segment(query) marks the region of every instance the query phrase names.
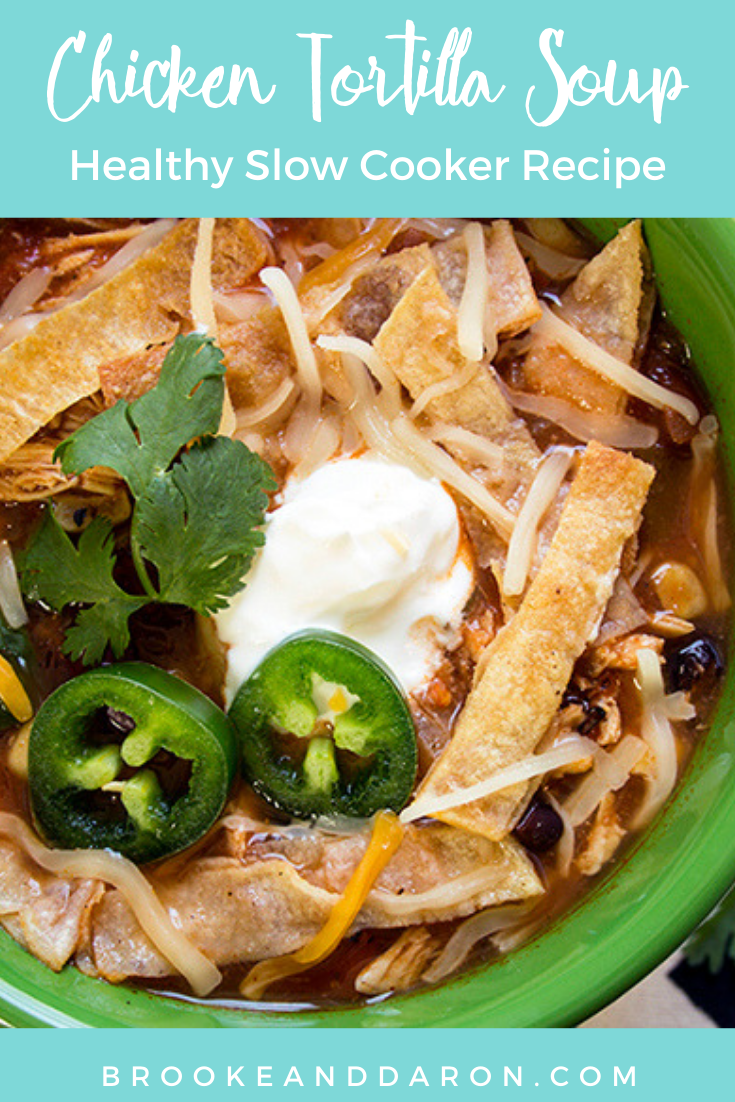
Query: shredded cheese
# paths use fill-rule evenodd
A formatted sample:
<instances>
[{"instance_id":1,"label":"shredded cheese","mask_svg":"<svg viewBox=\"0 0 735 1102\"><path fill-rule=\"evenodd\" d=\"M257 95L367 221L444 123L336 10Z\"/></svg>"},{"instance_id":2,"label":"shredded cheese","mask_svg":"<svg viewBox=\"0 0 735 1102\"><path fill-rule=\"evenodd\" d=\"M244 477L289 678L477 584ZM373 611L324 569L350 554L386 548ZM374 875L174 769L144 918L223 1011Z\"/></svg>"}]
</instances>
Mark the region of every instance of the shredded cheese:
<instances>
[{"instance_id":1,"label":"shredded cheese","mask_svg":"<svg viewBox=\"0 0 735 1102\"><path fill-rule=\"evenodd\" d=\"M516 230L514 236L524 256L532 259L540 270L553 278L560 279L568 279L576 275L586 263L586 259L570 256L551 247L520 231Z\"/></svg>"},{"instance_id":2,"label":"shredded cheese","mask_svg":"<svg viewBox=\"0 0 735 1102\"><path fill-rule=\"evenodd\" d=\"M424 798L420 795L400 814L400 820L405 824L425 816L431 817L450 809L477 801L497 792L562 767L588 761L591 754L597 753L597 744L583 736L574 735L550 750L540 754L530 755L518 762L499 770L483 780L469 786L436 797Z\"/></svg>"},{"instance_id":3,"label":"shredded cheese","mask_svg":"<svg viewBox=\"0 0 735 1102\"><path fill-rule=\"evenodd\" d=\"M515 522L515 516L494 497L480 482L465 471L440 447L435 444L426 436L405 416L399 416L392 421L390 425L393 435L422 461L433 475L455 489L479 509L503 538L507 539L511 536Z\"/></svg>"},{"instance_id":4,"label":"shredded cheese","mask_svg":"<svg viewBox=\"0 0 735 1102\"><path fill-rule=\"evenodd\" d=\"M642 704L641 735L654 757L654 777L648 784L647 791L631 825L635 830L650 820L664 803L675 786L678 766L676 744L667 709L664 685L659 656L651 648L642 648L637 653L637 670L636 681Z\"/></svg>"},{"instance_id":5,"label":"shredded cheese","mask_svg":"<svg viewBox=\"0 0 735 1102\"><path fill-rule=\"evenodd\" d=\"M574 452L568 448L557 448L544 457L518 514L509 545L503 580L503 589L507 596L519 596L524 590L537 544L539 528L544 517L556 498L571 464Z\"/></svg>"},{"instance_id":6,"label":"shredded cheese","mask_svg":"<svg viewBox=\"0 0 735 1102\"><path fill-rule=\"evenodd\" d=\"M101 880L116 887L123 894L141 927L156 948L180 974L186 978L195 994L202 996L211 992L221 980L221 973L206 956L202 954L173 922L144 875L131 861L109 850L53 850L43 845L21 818L8 813L0 812L0 833L14 839L37 865L60 876Z\"/></svg>"},{"instance_id":7,"label":"shredded cheese","mask_svg":"<svg viewBox=\"0 0 735 1102\"><path fill-rule=\"evenodd\" d=\"M339 334L337 335L323 335L318 337L316 342L318 346L328 351L351 354L364 364L381 386L386 410L397 413L401 406L399 382L393 372L384 362L372 345L358 338Z\"/></svg>"},{"instance_id":8,"label":"shredded cheese","mask_svg":"<svg viewBox=\"0 0 735 1102\"><path fill-rule=\"evenodd\" d=\"M484 352L484 331L485 309L488 293L488 277L486 260L484 231L482 225L473 221L464 228L463 235L467 252L467 269L465 282L458 310L457 323L457 336L460 352L471 363L477 364L482 360Z\"/></svg>"},{"instance_id":9,"label":"shredded cheese","mask_svg":"<svg viewBox=\"0 0 735 1102\"><path fill-rule=\"evenodd\" d=\"M655 426L646 424L624 414L603 414L582 409L562 399L548 395L518 391L508 386L498 379L501 388L510 405L518 411L542 418L560 426L574 438L586 443L595 440L607 446L626 450L651 448L658 440L658 431Z\"/></svg>"},{"instance_id":10,"label":"shredded cheese","mask_svg":"<svg viewBox=\"0 0 735 1102\"><path fill-rule=\"evenodd\" d=\"M711 477L707 493L703 531L703 555L705 564L707 587L714 612L725 612L731 606L731 599L728 587L725 581L719 545L718 530L717 489L714 478Z\"/></svg>"},{"instance_id":11,"label":"shredded cheese","mask_svg":"<svg viewBox=\"0 0 735 1102\"><path fill-rule=\"evenodd\" d=\"M341 438L341 432L336 418L332 416L322 416L294 468L291 477L297 481L306 477L333 457L339 449Z\"/></svg>"},{"instance_id":12,"label":"shredded cheese","mask_svg":"<svg viewBox=\"0 0 735 1102\"><path fill-rule=\"evenodd\" d=\"M238 432L260 425L270 419L282 410L296 389L293 379L286 377L260 405L252 409L238 410L236 416Z\"/></svg>"},{"instance_id":13,"label":"shredded cheese","mask_svg":"<svg viewBox=\"0 0 735 1102\"><path fill-rule=\"evenodd\" d=\"M431 439L448 446L459 453L467 460L478 464L491 470L496 471L502 467L504 460L504 450L502 446L491 441L482 435L461 427L447 424L440 422L434 422L429 430Z\"/></svg>"},{"instance_id":14,"label":"shredded cheese","mask_svg":"<svg viewBox=\"0 0 735 1102\"><path fill-rule=\"evenodd\" d=\"M556 864L559 874L565 877L569 874L574 856L575 844L575 830L563 805L549 792L545 790L544 798L552 808L558 814L563 826L563 830L556 847Z\"/></svg>"},{"instance_id":15,"label":"shredded cheese","mask_svg":"<svg viewBox=\"0 0 735 1102\"><path fill-rule=\"evenodd\" d=\"M436 983L457 971L467 959L474 946L490 935L499 931L513 926L528 917L530 907L526 904L512 904L481 911L464 920L456 929L440 954L425 971L421 977L424 982L432 984Z\"/></svg>"},{"instance_id":16,"label":"shredded cheese","mask_svg":"<svg viewBox=\"0 0 735 1102\"><path fill-rule=\"evenodd\" d=\"M26 723L33 716L33 709L25 689L16 672L10 663L4 656L0 655L0 699L12 716L20 723Z\"/></svg>"},{"instance_id":17,"label":"shredded cheese","mask_svg":"<svg viewBox=\"0 0 735 1102\"><path fill-rule=\"evenodd\" d=\"M404 892L400 894L392 893L378 889L372 892L370 899L380 905L381 910L395 920L406 920L420 914L438 916L443 912L455 909L470 901L478 898L484 891L497 889L498 883L497 867L489 866L480 867L419 893Z\"/></svg>"},{"instance_id":18,"label":"shredded cheese","mask_svg":"<svg viewBox=\"0 0 735 1102\"><path fill-rule=\"evenodd\" d=\"M27 623L28 618L21 592L12 550L7 540L0 540L0 611L11 629L18 629Z\"/></svg>"},{"instance_id":19,"label":"shredded cheese","mask_svg":"<svg viewBox=\"0 0 735 1102\"><path fill-rule=\"evenodd\" d=\"M215 218L199 218L198 223L198 231L190 279L190 298L192 319L197 330L216 339L217 331L212 288L211 273L213 238Z\"/></svg>"},{"instance_id":20,"label":"shredded cheese","mask_svg":"<svg viewBox=\"0 0 735 1102\"><path fill-rule=\"evenodd\" d=\"M261 270L260 275L261 282L271 291L282 314L286 325L296 361L298 379L304 396L310 404L316 408L320 405L322 394L322 383L314 351L309 338L306 324L296 292L293 285L283 270L273 267L268 267Z\"/></svg>"},{"instance_id":21,"label":"shredded cheese","mask_svg":"<svg viewBox=\"0 0 735 1102\"><path fill-rule=\"evenodd\" d=\"M13 287L0 306L0 325L4 326L14 319L26 313L45 292L53 276L53 270L43 267L32 269Z\"/></svg>"},{"instance_id":22,"label":"shredded cheese","mask_svg":"<svg viewBox=\"0 0 735 1102\"><path fill-rule=\"evenodd\" d=\"M626 735L609 753L599 747L593 761L593 769L581 782L561 807L573 829L581 825L593 814L607 793L618 790L628 781L632 770L646 753L646 746L642 739L632 735Z\"/></svg>"},{"instance_id":23,"label":"shredded cheese","mask_svg":"<svg viewBox=\"0 0 735 1102\"><path fill-rule=\"evenodd\" d=\"M634 396L639 398L655 408L669 408L679 413L691 424L697 424L700 415L696 405L691 400L656 383L603 349L551 311L545 304L541 303L542 317L533 328L534 334L540 338L559 345L577 360Z\"/></svg>"},{"instance_id":24,"label":"shredded cheese","mask_svg":"<svg viewBox=\"0 0 735 1102\"><path fill-rule=\"evenodd\" d=\"M383 391L377 395L362 360L350 352L342 351L342 363L353 393L350 415L366 443L385 457L408 466L424 476L435 477L457 490L481 511L504 539L508 539L513 529L515 518L480 482L462 469L443 448L438 446L404 414L400 413L391 418L392 405L390 397Z\"/></svg>"},{"instance_id":25,"label":"shredded cheese","mask_svg":"<svg viewBox=\"0 0 735 1102\"><path fill-rule=\"evenodd\" d=\"M241 994L250 999L259 999L267 988L277 981L308 969L329 956L348 932L375 882L400 845L403 837L403 830L394 814L388 811L380 811L376 817L370 841L366 850L351 877L342 895L335 904L325 925L306 945L296 952L258 963L249 972L240 986Z\"/></svg>"},{"instance_id":26,"label":"shredded cheese","mask_svg":"<svg viewBox=\"0 0 735 1102\"><path fill-rule=\"evenodd\" d=\"M470 383L477 373L477 363L468 363L461 371L426 387L414 402L409 412L409 416L414 420L423 413L432 401L447 394L460 390Z\"/></svg>"}]
</instances>

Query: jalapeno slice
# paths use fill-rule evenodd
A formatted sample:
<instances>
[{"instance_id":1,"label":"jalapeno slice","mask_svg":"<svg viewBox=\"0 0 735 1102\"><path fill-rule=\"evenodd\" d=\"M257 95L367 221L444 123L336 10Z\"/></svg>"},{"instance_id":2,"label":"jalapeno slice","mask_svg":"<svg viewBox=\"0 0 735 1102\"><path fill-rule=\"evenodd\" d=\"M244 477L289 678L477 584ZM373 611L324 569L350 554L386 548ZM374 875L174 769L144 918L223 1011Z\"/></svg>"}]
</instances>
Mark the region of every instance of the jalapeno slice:
<instances>
[{"instance_id":1,"label":"jalapeno slice","mask_svg":"<svg viewBox=\"0 0 735 1102\"><path fill-rule=\"evenodd\" d=\"M197 689L162 670L143 663L127 663L86 672L61 686L44 702L34 721L29 742L29 782L32 811L44 835L52 843L65 848L110 848L141 864L184 849L198 840L207 831L222 810L238 764L236 739L226 715Z\"/></svg>"},{"instance_id":2,"label":"jalapeno slice","mask_svg":"<svg viewBox=\"0 0 735 1102\"><path fill-rule=\"evenodd\" d=\"M367 818L383 807L399 811L410 797L417 770L417 747L413 721L405 696L391 673L375 655L349 638L333 633L313 630L297 633L272 650L238 691L229 714L240 740L244 774L258 793L275 806L293 816L304 818L331 814Z\"/></svg>"}]
</instances>

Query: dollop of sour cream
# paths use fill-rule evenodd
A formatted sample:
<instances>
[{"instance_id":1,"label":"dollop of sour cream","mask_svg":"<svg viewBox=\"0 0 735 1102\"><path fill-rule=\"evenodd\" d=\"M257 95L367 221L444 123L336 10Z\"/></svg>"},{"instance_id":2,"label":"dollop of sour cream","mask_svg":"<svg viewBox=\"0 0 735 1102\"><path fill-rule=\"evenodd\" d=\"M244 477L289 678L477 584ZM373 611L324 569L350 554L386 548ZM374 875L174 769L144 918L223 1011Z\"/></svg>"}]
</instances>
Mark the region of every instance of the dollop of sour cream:
<instances>
[{"instance_id":1,"label":"dollop of sour cream","mask_svg":"<svg viewBox=\"0 0 735 1102\"><path fill-rule=\"evenodd\" d=\"M455 502L437 480L422 478L406 467L369 455L330 462L303 480L287 484L280 506L267 516L265 547L258 553L245 588L215 620L220 639L228 645L226 695L229 704L240 686L271 648L299 630L319 627L344 634L370 648L389 666L406 691L412 691L430 679L440 663L443 649L455 634L474 584L473 569L461 549L460 526Z\"/></svg>"}]
</instances>

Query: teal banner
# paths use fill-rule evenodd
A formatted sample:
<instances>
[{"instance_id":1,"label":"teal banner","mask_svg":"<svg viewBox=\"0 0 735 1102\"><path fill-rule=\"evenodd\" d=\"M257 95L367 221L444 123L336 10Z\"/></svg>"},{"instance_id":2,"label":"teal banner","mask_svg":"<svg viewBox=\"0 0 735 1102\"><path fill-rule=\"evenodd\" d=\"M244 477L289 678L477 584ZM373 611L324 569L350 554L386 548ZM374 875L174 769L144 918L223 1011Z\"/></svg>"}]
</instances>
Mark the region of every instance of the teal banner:
<instances>
[{"instance_id":1,"label":"teal banner","mask_svg":"<svg viewBox=\"0 0 735 1102\"><path fill-rule=\"evenodd\" d=\"M534 0L518 5L464 2L451 5L416 5L397 0L373 0L368 7L329 0L265 4L228 0L209 5L183 0L175 6L132 0L121 6L81 0L71 5L45 5L38 20L19 4L4 11L5 53L2 76L6 162L2 213L71 215L142 214L326 214L499 215L731 215L735 156L727 125L733 106L731 63L735 8L708 0L697 6L674 0L665 7L628 0L605 6L572 0L556 7Z\"/></svg>"},{"instance_id":2,"label":"teal banner","mask_svg":"<svg viewBox=\"0 0 735 1102\"><path fill-rule=\"evenodd\" d=\"M138 1031L58 1032L43 1035L44 1061L37 1059L38 1033L31 1031L0 1035L0 1055L4 1070L4 1088L8 1096L52 1097L79 1102L163 1098L175 1102L191 1099L257 1098L269 1102L275 1099L353 1099L357 1102L410 1098L463 1100L488 1098L579 1099L649 1102L685 1100L729 1082L729 1057L724 1035L713 1031L625 1030L610 1031L416 1030L402 1032L345 1030L312 1032L287 1029L283 1031Z\"/></svg>"}]
</instances>

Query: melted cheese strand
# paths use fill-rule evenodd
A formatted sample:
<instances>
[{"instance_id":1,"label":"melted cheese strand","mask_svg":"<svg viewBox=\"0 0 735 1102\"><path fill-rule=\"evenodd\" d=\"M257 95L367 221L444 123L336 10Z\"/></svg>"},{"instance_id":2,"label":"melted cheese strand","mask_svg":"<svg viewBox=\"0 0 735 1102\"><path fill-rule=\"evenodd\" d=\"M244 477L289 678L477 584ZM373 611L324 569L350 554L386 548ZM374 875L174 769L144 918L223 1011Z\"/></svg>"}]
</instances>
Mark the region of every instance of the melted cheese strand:
<instances>
[{"instance_id":1,"label":"melted cheese strand","mask_svg":"<svg viewBox=\"0 0 735 1102\"><path fill-rule=\"evenodd\" d=\"M669 796L676 783L678 765L675 739L667 713L665 691L660 660L657 654L650 648L642 648L636 653L637 665L636 680L642 704L641 735L654 757L654 779L649 782L645 797L630 826L635 829L647 823L657 812Z\"/></svg>"},{"instance_id":2,"label":"melted cheese strand","mask_svg":"<svg viewBox=\"0 0 735 1102\"><path fill-rule=\"evenodd\" d=\"M236 415L238 432L259 425L268 420L281 410L296 389L296 385L292 378L286 377L276 388L260 405L251 409L239 410Z\"/></svg>"},{"instance_id":3,"label":"melted cheese strand","mask_svg":"<svg viewBox=\"0 0 735 1102\"><path fill-rule=\"evenodd\" d=\"M340 334L336 335L323 335L318 337L316 342L319 347L329 351L353 355L364 364L381 386L386 410L397 414L401 406L399 382L393 372L384 362L374 347L367 342L355 337Z\"/></svg>"},{"instance_id":4,"label":"melted cheese strand","mask_svg":"<svg viewBox=\"0 0 735 1102\"><path fill-rule=\"evenodd\" d=\"M631 771L646 753L646 746L643 740L633 735L626 735L609 753L600 748L593 761L593 770L582 781L561 807L573 828L580 826L593 814L607 793L621 788L628 781Z\"/></svg>"},{"instance_id":5,"label":"melted cheese strand","mask_svg":"<svg viewBox=\"0 0 735 1102\"><path fill-rule=\"evenodd\" d=\"M563 825L563 830L556 847L556 866L560 874L565 877L569 875L574 855L575 843L575 830L563 805L558 801L546 790L543 797L558 815Z\"/></svg>"},{"instance_id":6,"label":"melted cheese strand","mask_svg":"<svg viewBox=\"0 0 735 1102\"><path fill-rule=\"evenodd\" d=\"M565 400L548 395L515 390L498 378L502 392L514 410L542 418L560 426L575 439L586 443L595 440L609 447L625 450L649 448L657 442L659 433L656 427L637 420L624 414L599 413L582 409Z\"/></svg>"},{"instance_id":7,"label":"melted cheese strand","mask_svg":"<svg viewBox=\"0 0 735 1102\"><path fill-rule=\"evenodd\" d=\"M382 392L377 396L363 364L352 353L342 352L343 366L354 395L350 413L366 443L386 458L405 465L425 476L434 477L457 490L483 513L503 538L508 539L515 523L514 515L492 496L482 484L462 469L443 448L436 445L404 415L400 414L389 421L390 407Z\"/></svg>"},{"instance_id":8,"label":"melted cheese strand","mask_svg":"<svg viewBox=\"0 0 735 1102\"><path fill-rule=\"evenodd\" d=\"M489 777L465 788L432 798L423 798L420 794L415 801L400 814L400 821L405 824L425 816L433 816L440 812L474 802L494 793L562 767L588 761L590 756L598 751L597 744L585 737L574 735L549 751L540 754L530 755L521 761L499 770Z\"/></svg>"},{"instance_id":9,"label":"melted cheese strand","mask_svg":"<svg viewBox=\"0 0 735 1102\"><path fill-rule=\"evenodd\" d=\"M190 299L192 319L196 330L217 341L217 328L211 272L215 218L199 218L198 223L198 231L190 278ZM237 428L237 421L227 385L225 381L221 418L218 430L218 435L233 437Z\"/></svg>"},{"instance_id":10,"label":"melted cheese strand","mask_svg":"<svg viewBox=\"0 0 735 1102\"><path fill-rule=\"evenodd\" d=\"M477 364L482 360L484 352L483 330L488 289L488 277L485 253L485 241L483 228L478 222L472 222L464 228L463 235L467 253L467 271L457 316L457 338L460 352L471 363Z\"/></svg>"},{"instance_id":11,"label":"melted cheese strand","mask_svg":"<svg viewBox=\"0 0 735 1102\"><path fill-rule=\"evenodd\" d=\"M718 529L717 487L713 476L710 480L706 500L705 519L703 527L703 554L705 565L707 587L714 612L725 612L731 605L731 599L728 587L725 581L719 546Z\"/></svg>"},{"instance_id":12,"label":"melted cheese strand","mask_svg":"<svg viewBox=\"0 0 735 1102\"><path fill-rule=\"evenodd\" d=\"M13 287L0 306L0 325L3 326L26 313L46 291L54 275L53 269L41 267L32 269Z\"/></svg>"},{"instance_id":13,"label":"melted cheese strand","mask_svg":"<svg viewBox=\"0 0 735 1102\"><path fill-rule=\"evenodd\" d=\"M502 446L491 441L482 435L461 427L447 424L440 422L435 422L430 429L431 439L449 446L460 453L465 459L495 471L503 467L504 456L504 450Z\"/></svg>"},{"instance_id":14,"label":"melted cheese strand","mask_svg":"<svg viewBox=\"0 0 735 1102\"><path fill-rule=\"evenodd\" d=\"M542 460L517 517L509 545L503 580L503 590L507 596L519 596L524 590L537 544L539 527L546 513L556 499L573 458L573 452L567 448L560 448L552 451Z\"/></svg>"},{"instance_id":15,"label":"melted cheese strand","mask_svg":"<svg viewBox=\"0 0 735 1102\"><path fill-rule=\"evenodd\" d=\"M381 811L376 816L371 837L366 851L352 874L344 891L334 906L325 925L306 945L296 952L258 963L248 972L239 989L246 998L259 999L268 987L279 980L306 970L328 957L348 932L378 877L401 844L404 832L395 815L389 811Z\"/></svg>"},{"instance_id":16,"label":"melted cheese strand","mask_svg":"<svg viewBox=\"0 0 735 1102\"><path fill-rule=\"evenodd\" d=\"M434 984L454 973L465 962L474 946L491 934L515 925L528 916L530 908L527 904L512 904L481 911L464 920L456 929L440 954L421 976L422 982Z\"/></svg>"},{"instance_id":17,"label":"melted cheese strand","mask_svg":"<svg viewBox=\"0 0 735 1102\"><path fill-rule=\"evenodd\" d=\"M174 924L143 873L129 860L109 850L54 850L44 846L20 817L0 811L0 833L14 839L37 865L60 876L101 880L114 886L123 894L141 927L156 948L189 983L195 994L202 996L211 992L222 978L218 969Z\"/></svg>"},{"instance_id":18,"label":"melted cheese strand","mask_svg":"<svg viewBox=\"0 0 735 1102\"><path fill-rule=\"evenodd\" d=\"M679 413L691 424L697 424L700 415L696 405L691 400L656 383L621 360L610 354L552 312L545 304L541 303L543 317L533 326L533 333L540 338L559 345L572 356L586 366L622 388L628 393L639 398L655 408L669 408Z\"/></svg>"},{"instance_id":19,"label":"melted cheese strand","mask_svg":"<svg viewBox=\"0 0 735 1102\"><path fill-rule=\"evenodd\" d=\"M190 298L192 319L196 330L217 339L217 330L213 298L211 275L213 237L215 218L199 218L198 223L198 230L190 280Z\"/></svg>"},{"instance_id":20,"label":"melted cheese strand","mask_svg":"<svg viewBox=\"0 0 735 1102\"><path fill-rule=\"evenodd\" d=\"M470 383L477 373L477 364L469 363L461 371L427 386L413 403L408 415L414 420L422 413L433 400L461 389Z\"/></svg>"},{"instance_id":21,"label":"melted cheese strand","mask_svg":"<svg viewBox=\"0 0 735 1102\"><path fill-rule=\"evenodd\" d=\"M395 437L415 454L426 466L434 476L459 492L480 510L502 537L507 539L511 536L515 522L513 514L504 506L478 481L461 468L444 450L422 434L418 428L405 416L399 416L389 424Z\"/></svg>"},{"instance_id":22,"label":"melted cheese strand","mask_svg":"<svg viewBox=\"0 0 735 1102\"><path fill-rule=\"evenodd\" d=\"M260 280L272 293L283 316L287 329L296 361L297 373L303 394L311 406L317 407L321 404L322 390L321 379L313 348L310 341L306 324L296 292L293 285L283 270L273 267L267 267L260 271Z\"/></svg>"},{"instance_id":23,"label":"melted cheese strand","mask_svg":"<svg viewBox=\"0 0 735 1102\"><path fill-rule=\"evenodd\" d=\"M582 258L570 256L551 247L520 231L515 230L514 235L523 255L532 258L540 270L553 278L560 279L568 279L578 274L587 261Z\"/></svg>"},{"instance_id":24,"label":"melted cheese strand","mask_svg":"<svg viewBox=\"0 0 735 1102\"><path fill-rule=\"evenodd\" d=\"M0 611L11 629L18 629L27 623L28 617L23 600L12 550L7 540L0 540Z\"/></svg>"},{"instance_id":25,"label":"melted cheese strand","mask_svg":"<svg viewBox=\"0 0 735 1102\"><path fill-rule=\"evenodd\" d=\"M404 920L419 913L437 915L475 899L487 890L491 891L498 886L497 868L489 864L450 879L445 883L439 884L422 892L413 893L406 891L400 894L376 889L369 897L377 902L384 913L397 920Z\"/></svg>"}]
</instances>

